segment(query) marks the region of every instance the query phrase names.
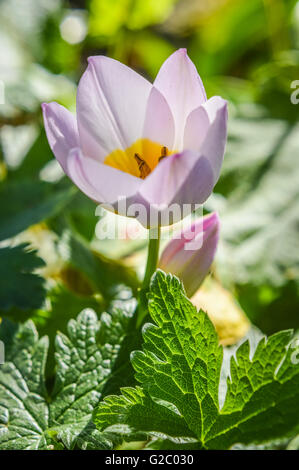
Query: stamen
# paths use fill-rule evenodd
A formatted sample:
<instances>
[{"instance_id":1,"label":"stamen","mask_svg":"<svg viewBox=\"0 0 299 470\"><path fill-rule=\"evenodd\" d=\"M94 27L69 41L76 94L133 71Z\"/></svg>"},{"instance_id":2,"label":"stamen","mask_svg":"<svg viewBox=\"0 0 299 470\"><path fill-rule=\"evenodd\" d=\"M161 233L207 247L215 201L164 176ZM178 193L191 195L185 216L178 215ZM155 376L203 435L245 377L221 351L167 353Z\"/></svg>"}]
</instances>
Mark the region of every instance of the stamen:
<instances>
[{"instance_id":1,"label":"stamen","mask_svg":"<svg viewBox=\"0 0 299 470\"><path fill-rule=\"evenodd\" d=\"M135 159L138 165L138 166L140 173L140 177L141 179L145 179L151 172L151 170L147 163L142 159L138 153L135 153L134 156Z\"/></svg>"},{"instance_id":2,"label":"stamen","mask_svg":"<svg viewBox=\"0 0 299 470\"><path fill-rule=\"evenodd\" d=\"M140 154L136 153L135 152L134 157L137 163L139 171L140 171L140 177L141 179L145 179L151 172L151 168L149 166L146 162L146 161L141 158ZM162 146L164 147L161 147L161 154L159 158L158 157L158 162L162 161L168 154L168 150L166 146Z\"/></svg>"},{"instance_id":3,"label":"stamen","mask_svg":"<svg viewBox=\"0 0 299 470\"><path fill-rule=\"evenodd\" d=\"M161 156L159 158L159 163L162 160L167 156L168 150L166 146L163 146L161 150Z\"/></svg>"}]
</instances>

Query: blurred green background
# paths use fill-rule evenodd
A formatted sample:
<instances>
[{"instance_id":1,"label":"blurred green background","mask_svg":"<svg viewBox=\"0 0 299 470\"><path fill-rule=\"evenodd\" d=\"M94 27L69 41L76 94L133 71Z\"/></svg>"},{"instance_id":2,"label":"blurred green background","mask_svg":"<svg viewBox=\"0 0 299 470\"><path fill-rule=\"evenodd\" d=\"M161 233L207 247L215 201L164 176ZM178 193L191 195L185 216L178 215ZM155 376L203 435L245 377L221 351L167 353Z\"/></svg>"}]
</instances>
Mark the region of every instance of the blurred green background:
<instances>
[{"instance_id":1,"label":"blurred green background","mask_svg":"<svg viewBox=\"0 0 299 470\"><path fill-rule=\"evenodd\" d=\"M217 255L215 274L222 284L231 291L253 323L267 333L290 327L297 329L299 324L299 104L291 104L291 83L299 78L299 2L295 0L93 0L85 1L39 0L0 0L0 9L0 107L0 252L0 314L19 320L32 316L43 332L60 326L86 306L102 308L115 294L123 282L135 290L136 284L135 274L128 268L119 268L118 261L129 256L136 246L129 245L127 251L104 247L94 239L96 221L94 204L78 192L62 174L48 146L41 118L41 102L55 100L74 111L76 86L90 55L105 54L122 61L152 80L165 59L178 47L186 47L203 80L208 96L220 95L229 101L229 139L222 174L213 194L204 207L208 210L218 210L222 221L221 241ZM18 252L7 247L33 240L46 265L42 273L47 282L31 274L32 269L40 266L34 254L25 252L23 260ZM115 264L110 264L100 251L115 258Z\"/></svg>"}]
</instances>

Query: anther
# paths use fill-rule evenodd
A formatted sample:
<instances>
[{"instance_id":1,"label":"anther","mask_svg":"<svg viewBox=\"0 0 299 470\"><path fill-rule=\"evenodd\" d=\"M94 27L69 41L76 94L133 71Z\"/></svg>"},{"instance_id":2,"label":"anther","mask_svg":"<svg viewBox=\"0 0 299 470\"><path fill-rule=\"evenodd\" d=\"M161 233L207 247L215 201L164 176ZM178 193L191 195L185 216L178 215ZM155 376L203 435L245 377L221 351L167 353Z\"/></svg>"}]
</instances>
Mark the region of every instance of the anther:
<instances>
[{"instance_id":1,"label":"anther","mask_svg":"<svg viewBox=\"0 0 299 470\"><path fill-rule=\"evenodd\" d=\"M135 159L138 165L138 166L140 173L140 178L143 179L144 179L150 174L151 170L147 163L142 159L138 153L135 153L134 156Z\"/></svg>"},{"instance_id":2,"label":"anther","mask_svg":"<svg viewBox=\"0 0 299 470\"><path fill-rule=\"evenodd\" d=\"M167 156L168 150L166 146L163 146L161 150L161 156L159 158L159 162Z\"/></svg>"}]
</instances>

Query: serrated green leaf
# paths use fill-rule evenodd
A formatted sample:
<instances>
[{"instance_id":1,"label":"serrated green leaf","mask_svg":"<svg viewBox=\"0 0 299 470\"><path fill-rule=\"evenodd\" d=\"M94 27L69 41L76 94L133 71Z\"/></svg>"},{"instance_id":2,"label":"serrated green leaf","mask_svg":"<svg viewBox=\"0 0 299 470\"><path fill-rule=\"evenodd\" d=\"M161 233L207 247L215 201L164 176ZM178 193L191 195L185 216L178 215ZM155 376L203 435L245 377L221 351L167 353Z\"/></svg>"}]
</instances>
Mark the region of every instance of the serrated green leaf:
<instances>
[{"instance_id":1,"label":"serrated green leaf","mask_svg":"<svg viewBox=\"0 0 299 470\"><path fill-rule=\"evenodd\" d=\"M48 396L44 380L45 365L47 357L48 341L46 337L39 339L34 324L30 321L20 326L15 326L6 319L0 326L0 339L4 342L6 351L6 363L0 367L0 449L37 449L56 448L62 444L69 449L76 447L84 449L107 449L112 447L112 440L118 442L115 434L98 432L91 420L92 411L101 398L103 389L109 378L120 349L136 305L132 299L122 302L122 309L116 308L111 314L105 313L102 322L99 322L94 311L87 309L80 313L78 318L69 322L67 335L59 333L56 338L56 379L53 393ZM100 334L102 324L104 331Z\"/></svg>"},{"instance_id":2,"label":"serrated green leaf","mask_svg":"<svg viewBox=\"0 0 299 470\"><path fill-rule=\"evenodd\" d=\"M42 267L45 263L37 256L35 252L26 250L27 246L25 243L11 248L10 247L0 248L0 276L1 280L0 289L0 311L7 311L13 307L17 307L23 310L40 307L44 299L45 294L44 281L40 276L32 273L35 269Z\"/></svg>"},{"instance_id":3,"label":"serrated green leaf","mask_svg":"<svg viewBox=\"0 0 299 470\"><path fill-rule=\"evenodd\" d=\"M220 409L219 400L219 386L223 355L214 327L205 313L197 310L187 298L178 279L158 270L152 281L149 297L149 312L155 324L149 324L144 327L143 334L144 341L143 350L133 353L132 362L140 387L122 389L122 396L110 396L101 402L94 416L94 421L100 431L118 424L125 424L135 431L146 432L150 435L174 442L174 447L188 442L192 447L211 449L226 449L237 443L260 443L284 437L298 429L299 395L299 369L291 361L291 354L287 348L291 336L291 332L281 332L270 337L259 341L252 358L248 341L244 342L236 351L232 358L224 405Z\"/></svg>"},{"instance_id":4,"label":"serrated green leaf","mask_svg":"<svg viewBox=\"0 0 299 470\"><path fill-rule=\"evenodd\" d=\"M0 368L0 449L45 449L47 445L47 437L44 432L48 425L48 406L46 401L45 384L43 378L47 352L48 342L46 338L39 339L33 323L30 321L18 328L5 327L5 337L0 336L5 345L6 361ZM1 334L3 329L1 324ZM17 342L13 338L18 338Z\"/></svg>"},{"instance_id":5,"label":"serrated green leaf","mask_svg":"<svg viewBox=\"0 0 299 470\"><path fill-rule=\"evenodd\" d=\"M66 334L68 322L77 316L78 312L86 308L90 308L99 313L103 311L103 303L100 298L96 298L95 296L83 296L67 289L62 284L58 284L47 293L47 299L45 304L42 309L31 311L31 318L38 330L40 336L46 335L49 337L50 343L46 371L46 378L53 376L55 365L55 359L54 355L55 349L55 339L57 331L59 331ZM14 320L19 322L19 312L14 311Z\"/></svg>"}]
</instances>

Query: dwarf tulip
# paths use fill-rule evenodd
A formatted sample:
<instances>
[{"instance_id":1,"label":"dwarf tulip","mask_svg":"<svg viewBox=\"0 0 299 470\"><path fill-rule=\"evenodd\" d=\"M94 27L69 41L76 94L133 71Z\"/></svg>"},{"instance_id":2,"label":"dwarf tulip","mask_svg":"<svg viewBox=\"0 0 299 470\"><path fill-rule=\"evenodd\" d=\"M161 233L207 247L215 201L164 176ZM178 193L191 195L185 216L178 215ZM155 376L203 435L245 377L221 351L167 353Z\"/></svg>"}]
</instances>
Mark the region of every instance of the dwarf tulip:
<instances>
[{"instance_id":1,"label":"dwarf tulip","mask_svg":"<svg viewBox=\"0 0 299 470\"><path fill-rule=\"evenodd\" d=\"M88 58L88 66L79 83L77 94L77 117L55 102L42 105L45 125L48 140L54 154L64 171L85 194L95 201L115 210L122 215L135 216L146 227L152 226L147 215L153 206L160 216L158 225L168 225L167 219L163 219L163 213L173 204L190 206L190 212L195 204L202 204L211 193L218 179L223 158L226 140L227 108L226 103L221 97L213 97L207 100L203 85L194 65L183 48L171 55L162 66L153 84L123 64L104 56L96 56ZM128 208L134 204L144 206L146 215L133 213ZM126 202L120 206L119 199Z\"/></svg>"},{"instance_id":2,"label":"dwarf tulip","mask_svg":"<svg viewBox=\"0 0 299 470\"><path fill-rule=\"evenodd\" d=\"M219 219L217 213L213 213L195 221L190 228L183 230L179 237L172 239L165 248L160 258L158 267L164 271L177 275L183 283L187 294L190 298L196 292L207 274L214 258L219 237Z\"/></svg>"}]
</instances>

